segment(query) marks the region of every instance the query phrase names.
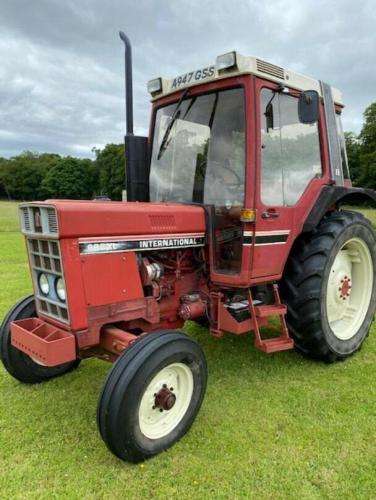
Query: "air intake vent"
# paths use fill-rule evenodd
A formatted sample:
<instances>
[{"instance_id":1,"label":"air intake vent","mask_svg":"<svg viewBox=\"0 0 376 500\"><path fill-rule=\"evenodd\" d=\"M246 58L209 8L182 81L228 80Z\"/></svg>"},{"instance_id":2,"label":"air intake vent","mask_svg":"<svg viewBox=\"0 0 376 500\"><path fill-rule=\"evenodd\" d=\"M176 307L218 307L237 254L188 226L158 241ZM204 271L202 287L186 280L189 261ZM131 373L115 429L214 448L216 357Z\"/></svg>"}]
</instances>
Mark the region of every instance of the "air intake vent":
<instances>
[{"instance_id":1,"label":"air intake vent","mask_svg":"<svg viewBox=\"0 0 376 500\"><path fill-rule=\"evenodd\" d=\"M58 233L57 216L56 212L54 208L47 208L47 213L48 227L48 231L49 233L54 234Z\"/></svg>"},{"instance_id":2,"label":"air intake vent","mask_svg":"<svg viewBox=\"0 0 376 500\"><path fill-rule=\"evenodd\" d=\"M51 207L33 204L28 205L30 206L20 206L20 219L22 232L29 235L32 234L44 235L57 239L59 231L56 209Z\"/></svg>"},{"instance_id":3,"label":"air intake vent","mask_svg":"<svg viewBox=\"0 0 376 500\"><path fill-rule=\"evenodd\" d=\"M31 232L32 230L30 217L30 213L28 208L27 207L23 207L22 209L21 207L21 226L23 231L27 232Z\"/></svg>"},{"instance_id":4,"label":"air intake vent","mask_svg":"<svg viewBox=\"0 0 376 500\"><path fill-rule=\"evenodd\" d=\"M175 218L173 215L149 215L149 218L151 225L152 228L161 230L162 229L176 229L176 225Z\"/></svg>"},{"instance_id":5,"label":"air intake vent","mask_svg":"<svg viewBox=\"0 0 376 500\"><path fill-rule=\"evenodd\" d=\"M259 59L257 59L256 62L257 66L257 70L260 72L265 73L277 78L284 79L284 70L283 68L267 62Z\"/></svg>"}]
</instances>

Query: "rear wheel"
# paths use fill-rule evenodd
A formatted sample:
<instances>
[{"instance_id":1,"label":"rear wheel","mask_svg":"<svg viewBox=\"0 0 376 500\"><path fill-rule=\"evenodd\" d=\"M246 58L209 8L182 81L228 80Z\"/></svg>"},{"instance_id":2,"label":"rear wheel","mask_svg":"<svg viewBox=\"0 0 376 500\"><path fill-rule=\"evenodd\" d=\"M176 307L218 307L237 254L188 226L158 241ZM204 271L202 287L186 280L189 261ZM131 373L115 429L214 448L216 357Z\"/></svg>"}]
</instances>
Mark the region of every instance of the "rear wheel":
<instances>
[{"instance_id":1,"label":"rear wheel","mask_svg":"<svg viewBox=\"0 0 376 500\"><path fill-rule=\"evenodd\" d=\"M170 447L186 433L192 424L200 408L206 388L207 370L204 354L196 342L183 333L173 331L152 333L140 338L121 355L112 368L104 385L98 404L97 420L100 433L108 448L119 458L132 462L138 462L149 458Z\"/></svg>"},{"instance_id":2,"label":"rear wheel","mask_svg":"<svg viewBox=\"0 0 376 500\"><path fill-rule=\"evenodd\" d=\"M288 307L287 321L288 327L298 349L309 356L331 362L343 359L357 351L368 334L373 318L376 305L376 277L375 273L376 251L376 238L370 222L359 213L347 211L332 212L325 217L315 231L300 238L289 257L281 287L282 298Z\"/></svg>"},{"instance_id":3,"label":"rear wheel","mask_svg":"<svg viewBox=\"0 0 376 500\"><path fill-rule=\"evenodd\" d=\"M24 383L38 383L64 374L77 367L80 362L79 358L72 362L63 364L55 367L48 367L40 364L24 353L11 345L11 341L10 322L26 318L35 317L36 313L34 296L30 295L16 303L10 310L2 322L0 329L0 354L1 360L6 370L15 378Z\"/></svg>"}]
</instances>

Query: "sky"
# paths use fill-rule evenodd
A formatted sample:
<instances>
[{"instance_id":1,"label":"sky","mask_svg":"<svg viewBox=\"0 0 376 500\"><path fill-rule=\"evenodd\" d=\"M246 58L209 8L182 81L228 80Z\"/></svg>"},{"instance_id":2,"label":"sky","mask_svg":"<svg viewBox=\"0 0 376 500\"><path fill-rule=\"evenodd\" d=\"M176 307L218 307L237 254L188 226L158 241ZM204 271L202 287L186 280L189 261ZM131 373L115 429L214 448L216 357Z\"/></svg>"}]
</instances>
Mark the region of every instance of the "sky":
<instances>
[{"instance_id":1,"label":"sky","mask_svg":"<svg viewBox=\"0 0 376 500\"><path fill-rule=\"evenodd\" d=\"M145 82L158 76L171 77L214 63L217 55L233 50L265 59L271 62L325 81L341 89L345 98L344 129L357 133L361 130L364 109L376 99L376 1L322 0L174 0L0 0L0 156L10 157L27 150L85 157L93 157L92 148L102 148L107 143L122 143L124 133L124 84L123 45L118 36L119 29L127 33L132 42L135 132L143 135L147 133L151 106Z\"/></svg>"}]
</instances>

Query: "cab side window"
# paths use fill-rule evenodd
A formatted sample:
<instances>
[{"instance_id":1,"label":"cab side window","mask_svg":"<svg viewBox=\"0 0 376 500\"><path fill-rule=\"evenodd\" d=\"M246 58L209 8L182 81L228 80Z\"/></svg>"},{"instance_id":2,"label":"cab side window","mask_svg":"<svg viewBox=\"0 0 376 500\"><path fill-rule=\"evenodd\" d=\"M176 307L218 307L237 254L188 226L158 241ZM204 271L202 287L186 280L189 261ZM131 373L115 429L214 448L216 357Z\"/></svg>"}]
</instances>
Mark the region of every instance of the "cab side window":
<instances>
[{"instance_id":1,"label":"cab side window","mask_svg":"<svg viewBox=\"0 0 376 500\"><path fill-rule=\"evenodd\" d=\"M350 179L350 174L348 164L348 160L346 150L346 145L343 128L342 125L341 114L337 113L336 118L337 132L340 144L341 156L343 173L345 179Z\"/></svg>"},{"instance_id":2,"label":"cab side window","mask_svg":"<svg viewBox=\"0 0 376 500\"><path fill-rule=\"evenodd\" d=\"M261 198L264 204L274 206L292 206L296 204L310 181L317 176L321 176L322 170L318 126L317 124L301 124L298 115L298 98L265 88L261 92L261 133L262 153Z\"/></svg>"}]
</instances>

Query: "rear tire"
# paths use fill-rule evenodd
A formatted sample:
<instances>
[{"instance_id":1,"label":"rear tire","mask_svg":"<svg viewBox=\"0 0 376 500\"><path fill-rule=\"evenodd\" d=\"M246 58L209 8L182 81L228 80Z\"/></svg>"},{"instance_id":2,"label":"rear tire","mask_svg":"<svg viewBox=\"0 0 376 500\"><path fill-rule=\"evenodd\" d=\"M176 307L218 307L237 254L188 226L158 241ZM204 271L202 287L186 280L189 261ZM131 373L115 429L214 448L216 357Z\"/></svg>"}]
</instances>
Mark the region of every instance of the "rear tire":
<instances>
[{"instance_id":1,"label":"rear tire","mask_svg":"<svg viewBox=\"0 0 376 500\"><path fill-rule=\"evenodd\" d=\"M313 232L301 236L295 245L288 260L281 286L282 300L288 305L287 322L288 328L298 350L308 356L330 362L344 359L359 350L369 332L376 306L376 276L375 272L376 252L376 241L375 234L369 221L359 213L347 211L335 211L324 217L317 228Z\"/></svg>"},{"instance_id":2,"label":"rear tire","mask_svg":"<svg viewBox=\"0 0 376 500\"><path fill-rule=\"evenodd\" d=\"M76 368L80 364L80 359L54 367L47 367L35 362L26 354L11 345L11 341L10 322L36 316L35 302L33 294L21 300L12 307L2 322L0 329L0 357L3 364L8 373L21 382L30 384L37 383L62 375Z\"/></svg>"},{"instance_id":3,"label":"rear tire","mask_svg":"<svg viewBox=\"0 0 376 500\"><path fill-rule=\"evenodd\" d=\"M116 361L108 376L99 399L97 414L97 422L100 433L107 446L115 455L123 460L136 463L149 458L170 447L186 433L192 424L201 406L205 392L207 379L207 368L204 355L198 344L185 334L174 331L163 331L145 335L130 346Z\"/></svg>"}]
</instances>

